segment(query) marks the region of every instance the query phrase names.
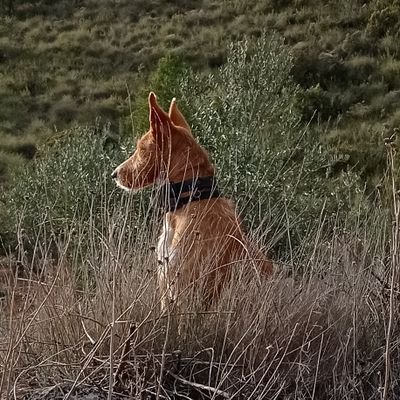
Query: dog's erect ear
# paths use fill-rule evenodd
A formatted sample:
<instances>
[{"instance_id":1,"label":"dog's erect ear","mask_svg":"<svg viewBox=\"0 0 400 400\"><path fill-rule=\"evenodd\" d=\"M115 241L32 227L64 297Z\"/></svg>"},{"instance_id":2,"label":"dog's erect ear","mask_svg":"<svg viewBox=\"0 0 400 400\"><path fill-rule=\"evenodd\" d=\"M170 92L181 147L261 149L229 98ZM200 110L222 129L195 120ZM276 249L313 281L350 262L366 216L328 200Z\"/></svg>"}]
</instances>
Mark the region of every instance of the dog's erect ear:
<instances>
[{"instance_id":1,"label":"dog's erect ear","mask_svg":"<svg viewBox=\"0 0 400 400\"><path fill-rule=\"evenodd\" d=\"M149 117L150 125L151 127L152 119L152 113L155 112L163 123L165 122L169 122L169 117L167 113L158 105L156 96L154 92L150 92L148 99L149 107Z\"/></svg>"},{"instance_id":2,"label":"dog's erect ear","mask_svg":"<svg viewBox=\"0 0 400 400\"><path fill-rule=\"evenodd\" d=\"M149 104L149 115L150 129L154 136L156 140L161 144L164 139L164 135L171 133L170 126L170 119L167 113L158 105L156 97L154 93L150 92L148 100Z\"/></svg>"},{"instance_id":3,"label":"dog's erect ear","mask_svg":"<svg viewBox=\"0 0 400 400\"><path fill-rule=\"evenodd\" d=\"M174 125L181 127L185 129L190 132L191 130L189 125L179 109L176 103L176 99L174 98L173 98L170 105L169 112L169 116Z\"/></svg>"}]
</instances>

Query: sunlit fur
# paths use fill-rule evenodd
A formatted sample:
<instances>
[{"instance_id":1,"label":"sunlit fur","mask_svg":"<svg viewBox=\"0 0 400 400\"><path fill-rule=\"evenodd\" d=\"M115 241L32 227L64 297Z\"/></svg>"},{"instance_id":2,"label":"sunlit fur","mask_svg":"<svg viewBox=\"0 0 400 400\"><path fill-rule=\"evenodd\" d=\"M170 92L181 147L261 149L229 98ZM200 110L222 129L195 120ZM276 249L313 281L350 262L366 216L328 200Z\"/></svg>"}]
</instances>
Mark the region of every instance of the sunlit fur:
<instances>
[{"instance_id":1,"label":"sunlit fur","mask_svg":"<svg viewBox=\"0 0 400 400\"><path fill-rule=\"evenodd\" d=\"M247 267L271 275L273 269L272 264L248 239L244 233L232 202L224 197L192 202L173 212L166 213L163 225L163 231L158 244L158 258L160 263L158 279L163 307L170 301L179 300L179 296L185 296L189 287L195 285L203 288L204 299L208 304L217 298L232 269L245 262ZM118 185L128 190L137 190L152 184L167 181L174 183L198 177L214 175L214 170L207 153L198 143L192 135L188 124L176 105L176 100L172 100L168 115L158 104L154 93L149 93L150 129L138 142L135 153L117 168L113 174Z\"/></svg>"}]
</instances>

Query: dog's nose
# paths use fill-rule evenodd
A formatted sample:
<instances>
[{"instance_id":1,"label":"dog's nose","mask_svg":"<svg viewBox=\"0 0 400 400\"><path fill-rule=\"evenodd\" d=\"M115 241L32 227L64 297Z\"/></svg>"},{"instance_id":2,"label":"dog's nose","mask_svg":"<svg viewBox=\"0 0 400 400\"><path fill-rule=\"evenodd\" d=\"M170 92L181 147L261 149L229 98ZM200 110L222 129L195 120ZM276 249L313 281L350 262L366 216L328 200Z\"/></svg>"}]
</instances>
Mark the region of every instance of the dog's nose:
<instances>
[{"instance_id":1,"label":"dog's nose","mask_svg":"<svg viewBox=\"0 0 400 400\"><path fill-rule=\"evenodd\" d=\"M112 180L113 179L116 179L117 177L117 169L113 171L111 175Z\"/></svg>"}]
</instances>

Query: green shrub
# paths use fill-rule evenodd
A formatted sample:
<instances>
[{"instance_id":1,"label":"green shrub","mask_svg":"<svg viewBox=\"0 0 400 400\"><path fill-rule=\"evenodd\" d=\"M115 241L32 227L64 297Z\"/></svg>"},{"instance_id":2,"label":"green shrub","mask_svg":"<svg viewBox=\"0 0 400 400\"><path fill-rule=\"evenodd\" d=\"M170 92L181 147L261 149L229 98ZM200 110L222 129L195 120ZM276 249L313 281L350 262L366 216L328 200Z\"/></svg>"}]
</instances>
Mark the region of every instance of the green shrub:
<instances>
[{"instance_id":1,"label":"green shrub","mask_svg":"<svg viewBox=\"0 0 400 400\"><path fill-rule=\"evenodd\" d=\"M24 137L17 137L9 135L3 135L0 140L0 151L9 153L13 153L18 154L26 159L32 159L36 152L36 146L33 137L26 136Z\"/></svg>"},{"instance_id":2,"label":"green shrub","mask_svg":"<svg viewBox=\"0 0 400 400\"><path fill-rule=\"evenodd\" d=\"M340 46L343 41L344 37L344 33L341 29L335 28L327 30L323 36L322 34L318 41L319 46L325 51L337 51L336 49Z\"/></svg>"},{"instance_id":3,"label":"green shrub","mask_svg":"<svg viewBox=\"0 0 400 400\"><path fill-rule=\"evenodd\" d=\"M337 55L321 51L318 45L314 43L314 46L308 46L303 49L303 51L297 51L296 61L293 65L292 72L296 82L298 82L302 87L307 88L316 85L320 85L325 91L335 85L342 86L347 83L347 70L344 64Z\"/></svg>"},{"instance_id":4,"label":"green shrub","mask_svg":"<svg viewBox=\"0 0 400 400\"><path fill-rule=\"evenodd\" d=\"M99 101L95 103L95 106L97 111L97 115L101 116L103 118L107 121L118 121L119 115L118 105L118 101L119 100L112 96L105 99L99 100Z\"/></svg>"},{"instance_id":5,"label":"green shrub","mask_svg":"<svg viewBox=\"0 0 400 400\"><path fill-rule=\"evenodd\" d=\"M346 64L348 71L348 77L351 82L354 83L360 84L367 81L371 80L372 75L375 71L377 63L375 59L367 56L355 56L350 59Z\"/></svg>"},{"instance_id":6,"label":"green shrub","mask_svg":"<svg viewBox=\"0 0 400 400\"><path fill-rule=\"evenodd\" d=\"M50 114L50 120L60 129L64 128L67 124L71 123L77 114L78 112L78 106L76 102L72 96L68 95L64 95L60 100L51 107Z\"/></svg>"},{"instance_id":7,"label":"green shrub","mask_svg":"<svg viewBox=\"0 0 400 400\"><path fill-rule=\"evenodd\" d=\"M353 86L352 90L342 91L344 92L323 90L320 85L317 85L305 90L302 94L301 100L303 120L308 123L316 113L318 120L325 121L330 121L335 119L346 113L351 106L357 99L357 92Z\"/></svg>"},{"instance_id":8,"label":"green shrub","mask_svg":"<svg viewBox=\"0 0 400 400\"><path fill-rule=\"evenodd\" d=\"M176 96L179 90L180 80L187 67L181 57L171 54L160 59L156 69L149 77L147 82L142 87L137 95L133 111L134 128L137 134L141 134L148 130L149 124L148 102L147 98L149 91L154 91L157 95L162 106L167 108L172 98Z\"/></svg>"},{"instance_id":9,"label":"green shrub","mask_svg":"<svg viewBox=\"0 0 400 400\"><path fill-rule=\"evenodd\" d=\"M385 35L380 41L379 43L379 47L384 55L389 58L390 57L399 58L400 54L400 46L399 39L393 36L389 35Z\"/></svg>"},{"instance_id":10,"label":"green shrub","mask_svg":"<svg viewBox=\"0 0 400 400\"><path fill-rule=\"evenodd\" d=\"M386 0L382 1L377 1L376 4L375 11L371 15L368 21L366 28L366 32L374 39L382 37L389 34L395 36L399 39L400 25L400 2L397 0L392 1L390 0Z\"/></svg>"},{"instance_id":11,"label":"green shrub","mask_svg":"<svg viewBox=\"0 0 400 400\"><path fill-rule=\"evenodd\" d=\"M307 27L302 24L296 24L294 25L289 25L285 31L284 34L285 38L290 44L294 44L300 41L304 41L306 39L307 35Z\"/></svg>"},{"instance_id":12,"label":"green shrub","mask_svg":"<svg viewBox=\"0 0 400 400\"><path fill-rule=\"evenodd\" d=\"M379 74L388 86L389 90L400 89L400 60L395 60L390 58L381 63Z\"/></svg>"},{"instance_id":13,"label":"green shrub","mask_svg":"<svg viewBox=\"0 0 400 400\"><path fill-rule=\"evenodd\" d=\"M0 149L0 198L4 198L4 191L6 190L6 186L9 180L10 175L18 175L18 173L23 168L25 161L20 155L4 151ZM15 250L16 241L15 226L11 223L8 202L0 201L0 255L11 250Z\"/></svg>"},{"instance_id":14,"label":"green shrub","mask_svg":"<svg viewBox=\"0 0 400 400\"><path fill-rule=\"evenodd\" d=\"M397 110L400 106L400 91L398 90L389 92L385 94L386 90L380 90L380 93L378 90L372 95L366 98L370 101L361 103L365 112L358 116L360 120L370 120L374 118L379 119L385 118L395 110ZM370 92L374 85L368 85L368 92ZM360 106L354 108L351 111L353 112ZM379 89L375 84L374 86Z\"/></svg>"},{"instance_id":15,"label":"green shrub","mask_svg":"<svg viewBox=\"0 0 400 400\"><path fill-rule=\"evenodd\" d=\"M322 151L315 136L300 124L301 115L296 107L299 90L291 78L292 59L282 39L276 35L269 36L263 35L254 44L255 51L250 51L248 41L230 46L227 63L216 72L204 77L195 73L188 74L181 86L186 107L192 111L192 124L195 133L210 151L216 164L220 182L225 191L240 202L240 206L251 220L263 224L264 229L269 229L272 222L280 221L274 227L274 231L290 233L292 244L305 233L310 222L317 220L322 208L333 214L340 208L349 211L353 206L358 190L358 177L347 172L330 180L325 179L326 167L329 163L328 154Z\"/></svg>"},{"instance_id":16,"label":"green shrub","mask_svg":"<svg viewBox=\"0 0 400 400\"><path fill-rule=\"evenodd\" d=\"M339 47L340 50L345 56L349 56L353 54L357 54L376 55L376 48L374 41L371 41L369 37L365 32L360 30L356 30L356 31L347 33L342 43Z\"/></svg>"},{"instance_id":17,"label":"green shrub","mask_svg":"<svg viewBox=\"0 0 400 400\"><path fill-rule=\"evenodd\" d=\"M85 220L98 217L98 210L106 206L102 201L104 194L109 194L115 189L115 185L109 177L112 171L126 155L120 149L114 142L107 129L102 131L98 128L81 127L66 132L51 144L42 147L37 158L23 168L19 168L10 171L11 175L7 185L0 197L1 213L8 222L8 226L3 228L9 237L15 234L17 225L25 231L27 239L34 237L39 233L48 239L56 237L66 229L78 228L85 229ZM113 199L117 200L122 193L119 189Z\"/></svg>"},{"instance_id":18,"label":"green shrub","mask_svg":"<svg viewBox=\"0 0 400 400\"><path fill-rule=\"evenodd\" d=\"M11 153L10 151L6 151L2 150L0 145L0 189L4 185L7 179L7 176L19 169L24 163L26 161L23 156L17 153Z\"/></svg>"},{"instance_id":19,"label":"green shrub","mask_svg":"<svg viewBox=\"0 0 400 400\"><path fill-rule=\"evenodd\" d=\"M25 130L25 133L27 137L31 136L37 138L50 136L52 133L52 131L46 122L42 119L33 119L30 123ZM37 139L34 141L37 142Z\"/></svg>"},{"instance_id":20,"label":"green shrub","mask_svg":"<svg viewBox=\"0 0 400 400\"><path fill-rule=\"evenodd\" d=\"M337 117L340 111L336 108L335 108L331 98L330 93L322 89L320 85L316 85L304 90L301 103L302 105L302 113L304 121L309 121L313 118L315 114L324 121Z\"/></svg>"},{"instance_id":21,"label":"green shrub","mask_svg":"<svg viewBox=\"0 0 400 400\"><path fill-rule=\"evenodd\" d=\"M394 112L390 119L390 126L392 129L396 129L400 130L400 110L396 110L398 111Z\"/></svg>"},{"instance_id":22,"label":"green shrub","mask_svg":"<svg viewBox=\"0 0 400 400\"><path fill-rule=\"evenodd\" d=\"M387 160L382 138L385 129L383 123L372 123L368 121L363 121L360 125L351 122L342 128L334 129L325 137L325 142L342 153L350 155L349 164L352 168L357 168L360 175L366 183L368 191L371 191L374 180L369 178L377 176L381 179L385 171Z\"/></svg>"}]
</instances>

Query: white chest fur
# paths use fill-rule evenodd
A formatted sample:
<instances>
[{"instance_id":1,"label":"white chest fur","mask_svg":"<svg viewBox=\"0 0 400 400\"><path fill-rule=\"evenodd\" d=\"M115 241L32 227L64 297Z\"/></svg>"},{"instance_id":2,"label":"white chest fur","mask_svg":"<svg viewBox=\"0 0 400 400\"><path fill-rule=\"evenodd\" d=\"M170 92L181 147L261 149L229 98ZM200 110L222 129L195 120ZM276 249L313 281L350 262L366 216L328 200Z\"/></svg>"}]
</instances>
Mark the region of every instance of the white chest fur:
<instances>
[{"instance_id":1,"label":"white chest fur","mask_svg":"<svg viewBox=\"0 0 400 400\"><path fill-rule=\"evenodd\" d=\"M174 249L172 248L172 244L174 233L175 233L169 221L168 215L166 215L164 219L163 224L162 232L159 238L157 248L157 258L159 263L164 265L168 265L172 261L174 254Z\"/></svg>"},{"instance_id":2,"label":"white chest fur","mask_svg":"<svg viewBox=\"0 0 400 400\"><path fill-rule=\"evenodd\" d=\"M159 238L157 248L157 257L159 265L158 268L158 281L161 291L161 305L162 309L165 309L168 301L174 301L175 299L173 284L173 279L170 275L170 266L174 256L175 252L172 246L174 234L174 230L169 222L168 215L166 215L163 222L162 232Z\"/></svg>"}]
</instances>

